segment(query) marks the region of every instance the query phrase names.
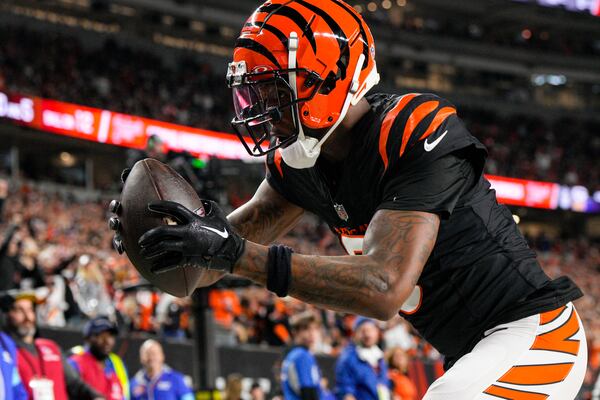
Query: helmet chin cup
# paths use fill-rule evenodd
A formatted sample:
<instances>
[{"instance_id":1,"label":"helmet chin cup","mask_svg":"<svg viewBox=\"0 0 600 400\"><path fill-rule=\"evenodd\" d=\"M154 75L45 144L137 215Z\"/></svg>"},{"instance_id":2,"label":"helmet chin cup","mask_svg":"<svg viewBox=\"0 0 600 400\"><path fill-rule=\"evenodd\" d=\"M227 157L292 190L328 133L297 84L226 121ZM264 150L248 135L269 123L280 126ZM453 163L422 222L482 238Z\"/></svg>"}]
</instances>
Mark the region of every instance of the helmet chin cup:
<instances>
[{"instance_id":1,"label":"helmet chin cup","mask_svg":"<svg viewBox=\"0 0 600 400\"><path fill-rule=\"evenodd\" d=\"M280 149L282 158L286 165L296 169L312 168L315 164L319 156L321 147L319 141L315 138L302 135L294 142L288 146Z\"/></svg>"},{"instance_id":2,"label":"helmet chin cup","mask_svg":"<svg viewBox=\"0 0 600 400\"><path fill-rule=\"evenodd\" d=\"M358 89L358 76L365 60L363 55L361 54L353 75L352 81L338 120L336 122L320 140L304 135L301 123L298 128L299 132L298 139L286 148L281 149L282 160L291 167L296 169L311 168L315 165L320 153L321 147L342 121L348 111L352 99L355 95Z\"/></svg>"}]
</instances>

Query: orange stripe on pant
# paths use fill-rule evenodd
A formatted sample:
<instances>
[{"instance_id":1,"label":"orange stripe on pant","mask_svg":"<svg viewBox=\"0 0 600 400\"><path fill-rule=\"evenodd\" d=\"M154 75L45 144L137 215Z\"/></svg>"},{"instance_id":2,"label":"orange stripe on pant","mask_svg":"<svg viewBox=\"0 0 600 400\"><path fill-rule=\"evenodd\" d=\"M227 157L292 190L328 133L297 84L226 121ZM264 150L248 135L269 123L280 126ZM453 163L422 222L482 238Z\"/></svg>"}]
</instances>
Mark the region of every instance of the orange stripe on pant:
<instances>
[{"instance_id":1,"label":"orange stripe on pant","mask_svg":"<svg viewBox=\"0 0 600 400\"><path fill-rule=\"evenodd\" d=\"M573 367L574 363L570 362L568 363L547 364L535 365L522 365L513 367L498 380L498 382L519 385L544 385L562 382L568 375Z\"/></svg>"},{"instance_id":2,"label":"orange stripe on pant","mask_svg":"<svg viewBox=\"0 0 600 400\"><path fill-rule=\"evenodd\" d=\"M559 317L566 308L566 306L562 306L554 310L543 313L540 316L540 325L545 325L555 320L555 319Z\"/></svg>"},{"instance_id":3,"label":"orange stripe on pant","mask_svg":"<svg viewBox=\"0 0 600 400\"><path fill-rule=\"evenodd\" d=\"M506 388L494 385L491 385L484 393L503 399L514 400L546 400L549 396L545 394L525 391Z\"/></svg>"},{"instance_id":4,"label":"orange stripe on pant","mask_svg":"<svg viewBox=\"0 0 600 400\"><path fill-rule=\"evenodd\" d=\"M574 362L563 363L514 366L495 382L515 385L547 385L561 382L566 379L574 366ZM538 334L529 350L542 350L555 351L574 355L578 354L580 344L579 340L570 340L579 330L579 324L576 311L573 307L568 320L560 326L548 332ZM543 400L549 397L545 394L508 388L493 384L483 392L490 395L504 399L517 400ZM562 306L557 309L540 314L540 326L544 326L557 319L568 307Z\"/></svg>"},{"instance_id":5,"label":"orange stripe on pant","mask_svg":"<svg viewBox=\"0 0 600 400\"><path fill-rule=\"evenodd\" d=\"M579 330L579 323L577 318L577 314L574 308L573 308L568 320L564 324L553 330L539 335L536 338L531 348L533 350L543 350L559 352L577 355L579 351L580 345L579 340L573 340L569 338L573 337Z\"/></svg>"}]
</instances>

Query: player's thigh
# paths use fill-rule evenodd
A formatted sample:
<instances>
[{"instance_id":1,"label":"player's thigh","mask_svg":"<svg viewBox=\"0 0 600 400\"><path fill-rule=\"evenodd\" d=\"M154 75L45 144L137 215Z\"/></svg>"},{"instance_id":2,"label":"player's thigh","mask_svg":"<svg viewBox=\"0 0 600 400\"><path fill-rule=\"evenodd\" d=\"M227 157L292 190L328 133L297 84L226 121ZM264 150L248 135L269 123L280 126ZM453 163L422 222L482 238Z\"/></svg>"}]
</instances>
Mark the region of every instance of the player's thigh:
<instances>
[{"instance_id":1,"label":"player's thigh","mask_svg":"<svg viewBox=\"0 0 600 400\"><path fill-rule=\"evenodd\" d=\"M480 399L498 399L565 400L574 398L582 383L587 361L587 352L584 330L571 303L555 312L544 313L499 326L486 332L486 337L479 342L472 352L459 359L454 366L432 385L423 400Z\"/></svg>"}]
</instances>

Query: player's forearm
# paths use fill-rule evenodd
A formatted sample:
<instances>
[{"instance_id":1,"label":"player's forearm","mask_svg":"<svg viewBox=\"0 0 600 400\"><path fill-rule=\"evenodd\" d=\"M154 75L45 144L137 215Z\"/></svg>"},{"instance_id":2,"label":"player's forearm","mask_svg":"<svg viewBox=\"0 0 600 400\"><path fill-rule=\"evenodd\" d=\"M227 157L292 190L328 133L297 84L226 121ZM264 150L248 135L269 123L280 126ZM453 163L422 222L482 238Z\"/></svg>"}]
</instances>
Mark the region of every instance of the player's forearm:
<instances>
[{"instance_id":1,"label":"player's forearm","mask_svg":"<svg viewBox=\"0 0 600 400\"><path fill-rule=\"evenodd\" d=\"M328 257L293 254L291 260L291 272L292 276L289 294L301 300L331 309L386 319L394 315L411 293L434 246L439 225L439 216L421 212L389 211L378 211L370 225L364 242L365 256L350 256ZM234 273L242 276L266 286L267 274L268 248L251 242L247 242L245 251L234 267Z\"/></svg>"},{"instance_id":2,"label":"player's forearm","mask_svg":"<svg viewBox=\"0 0 600 400\"><path fill-rule=\"evenodd\" d=\"M355 313L385 319L382 314L388 314L381 306L387 303L394 288L398 288L399 275L392 273L379 265L370 256L341 256L331 257L293 254L291 262L292 279L289 294L298 299L312 304L339 311ZM267 264L268 248L251 242L247 242L245 252L234 268L234 273L249 279L264 286L267 284Z\"/></svg>"},{"instance_id":3,"label":"player's forearm","mask_svg":"<svg viewBox=\"0 0 600 400\"><path fill-rule=\"evenodd\" d=\"M255 243L268 244L277 239L285 228L283 211L269 207L269 205L260 204L256 206L243 206L233 212L228 216L228 220L239 235L246 239Z\"/></svg>"},{"instance_id":4,"label":"player's forearm","mask_svg":"<svg viewBox=\"0 0 600 400\"><path fill-rule=\"evenodd\" d=\"M228 220L240 236L254 243L267 244L271 243L294 226L303 215L303 210L289 202L271 188L265 180L260 186L253 198L247 203L235 210L228 216Z\"/></svg>"}]
</instances>

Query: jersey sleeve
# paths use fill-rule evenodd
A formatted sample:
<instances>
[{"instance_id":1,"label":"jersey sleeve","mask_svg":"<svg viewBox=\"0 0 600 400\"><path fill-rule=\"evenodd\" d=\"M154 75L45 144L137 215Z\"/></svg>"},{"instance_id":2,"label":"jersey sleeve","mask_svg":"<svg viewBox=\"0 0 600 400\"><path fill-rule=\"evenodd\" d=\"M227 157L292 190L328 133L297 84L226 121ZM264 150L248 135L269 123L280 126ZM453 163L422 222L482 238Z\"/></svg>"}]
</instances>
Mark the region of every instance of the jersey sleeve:
<instances>
[{"instance_id":1,"label":"jersey sleeve","mask_svg":"<svg viewBox=\"0 0 600 400\"><path fill-rule=\"evenodd\" d=\"M336 388L336 392L338 396L343 398L344 396L349 394L355 396L356 396L356 383L348 358L341 356L336 366L335 370Z\"/></svg>"},{"instance_id":2,"label":"jersey sleeve","mask_svg":"<svg viewBox=\"0 0 600 400\"><path fill-rule=\"evenodd\" d=\"M18 400L25 400L29 397L19 375L16 365L13 369L12 384L13 399Z\"/></svg>"},{"instance_id":3,"label":"jersey sleeve","mask_svg":"<svg viewBox=\"0 0 600 400\"><path fill-rule=\"evenodd\" d=\"M185 382L183 375L178 373L174 373L174 380L176 384L178 400L193 400L194 398L192 390Z\"/></svg>"},{"instance_id":4,"label":"jersey sleeve","mask_svg":"<svg viewBox=\"0 0 600 400\"><path fill-rule=\"evenodd\" d=\"M129 399L132 400L137 400L139 399L141 390L139 392L137 388L139 384L135 375L130 381L129 390Z\"/></svg>"},{"instance_id":5,"label":"jersey sleeve","mask_svg":"<svg viewBox=\"0 0 600 400\"><path fill-rule=\"evenodd\" d=\"M297 375L300 389L305 388L310 388L319 387L320 383L319 380L319 376L316 363L313 358L306 353L303 353L294 360L293 367L295 368Z\"/></svg>"},{"instance_id":6,"label":"jersey sleeve","mask_svg":"<svg viewBox=\"0 0 600 400\"><path fill-rule=\"evenodd\" d=\"M470 134L456 114L456 110L452 104L436 95L428 94L417 95L413 94L402 97L385 117L380 136L380 151L384 166L384 171L381 179L382 199L378 209L385 209L429 212L438 214L443 218L448 218L452 213L461 195L468 187L478 180L483 171L486 155L485 147L474 137Z\"/></svg>"}]
</instances>

